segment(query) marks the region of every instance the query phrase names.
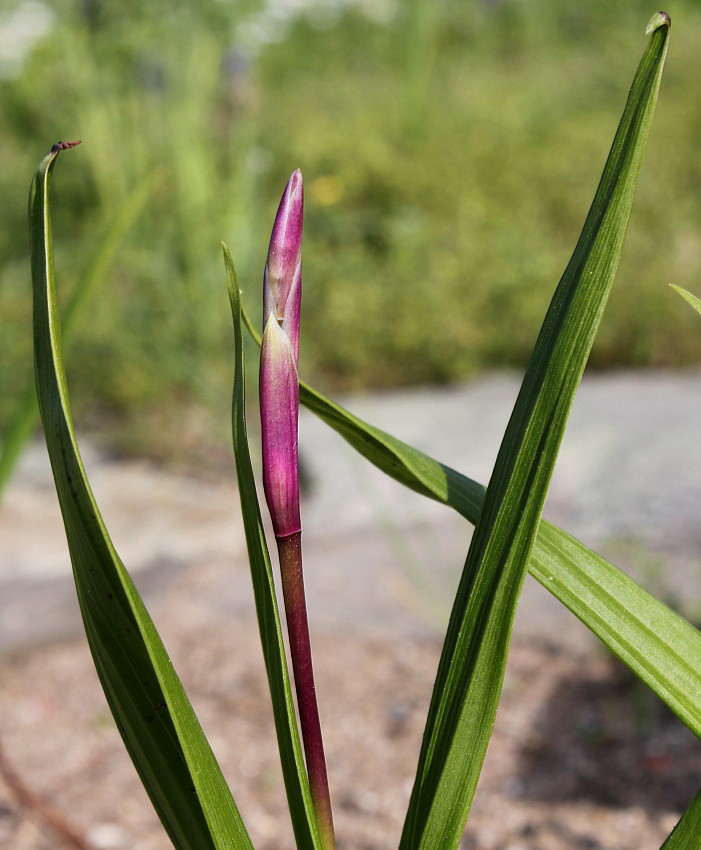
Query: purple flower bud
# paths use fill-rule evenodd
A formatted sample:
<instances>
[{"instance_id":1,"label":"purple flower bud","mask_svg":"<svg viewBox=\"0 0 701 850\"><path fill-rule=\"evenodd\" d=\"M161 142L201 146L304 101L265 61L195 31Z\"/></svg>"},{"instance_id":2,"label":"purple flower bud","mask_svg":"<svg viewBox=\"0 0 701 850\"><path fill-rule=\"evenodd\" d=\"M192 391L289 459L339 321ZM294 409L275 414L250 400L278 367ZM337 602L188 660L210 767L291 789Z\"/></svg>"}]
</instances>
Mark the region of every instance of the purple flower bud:
<instances>
[{"instance_id":1,"label":"purple flower bud","mask_svg":"<svg viewBox=\"0 0 701 850\"><path fill-rule=\"evenodd\" d=\"M260 385L264 489L277 542L282 585L299 714L311 795L319 826L321 845L325 850L332 850L336 847L325 757L314 682L302 567L298 464L298 423L299 389L297 372L301 295L301 247L303 223L303 186L301 173L297 169L289 179L278 210L272 233L264 277L264 330L261 348Z\"/></svg>"},{"instance_id":2,"label":"purple flower bud","mask_svg":"<svg viewBox=\"0 0 701 850\"><path fill-rule=\"evenodd\" d=\"M297 372L301 295L301 245L303 221L303 188L301 172L297 169L288 182L279 207L272 233L264 277L264 330L261 350L260 387L264 489L276 537L284 537L300 531L298 460L298 413L299 397Z\"/></svg>"}]
</instances>

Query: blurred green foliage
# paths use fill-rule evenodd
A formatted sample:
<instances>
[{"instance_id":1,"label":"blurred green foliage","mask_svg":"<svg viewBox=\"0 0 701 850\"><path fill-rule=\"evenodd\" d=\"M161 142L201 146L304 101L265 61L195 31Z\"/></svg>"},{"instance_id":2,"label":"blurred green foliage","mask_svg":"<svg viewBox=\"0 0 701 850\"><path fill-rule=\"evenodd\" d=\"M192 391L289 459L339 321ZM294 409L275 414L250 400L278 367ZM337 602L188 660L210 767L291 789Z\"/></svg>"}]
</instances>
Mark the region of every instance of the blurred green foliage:
<instances>
[{"instance_id":1,"label":"blurred green foliage","mask_svg":"<svg viewBox=\"0 0 701 850\"><path fill-rule=\"evenodd\" d=\"M226 444L230 373L230 327L218 240L226 239L237 263L248 308L257 310L267 241L278 199L291 170L302 167L307 191L301 367L303 375L333 390L458 381L487 368L524 365L549 299L574 245L608 150L653 8L639 0L575 2L571 0L364 0L291 2L280 0L154 0L140 5L122 0L59 0L51 5L48 31L14 65L2 58L3 33L18 10L50 8L20 0L0 14L0 99L3 107L0 230L0 355L3 364L0 435L31 375L29 275L24 207L29 179L38 161L58 139L82 138L85 144L65 159L54 197L58 276L65 298L90 262L112 218L140 181L155 173L156 189L103 284L83 315L69 357L72 391L83 422L111 423L111 445L126 451L170 452L167 435L185 445ZM697 83L701 9L694 0L677 0L666 7L673 20L671 50L619 279L591 361L595 367L684 365L701 360L701 341L692 314L665 284L701 291L701 90Z\"/></svg>"}]
</instances>

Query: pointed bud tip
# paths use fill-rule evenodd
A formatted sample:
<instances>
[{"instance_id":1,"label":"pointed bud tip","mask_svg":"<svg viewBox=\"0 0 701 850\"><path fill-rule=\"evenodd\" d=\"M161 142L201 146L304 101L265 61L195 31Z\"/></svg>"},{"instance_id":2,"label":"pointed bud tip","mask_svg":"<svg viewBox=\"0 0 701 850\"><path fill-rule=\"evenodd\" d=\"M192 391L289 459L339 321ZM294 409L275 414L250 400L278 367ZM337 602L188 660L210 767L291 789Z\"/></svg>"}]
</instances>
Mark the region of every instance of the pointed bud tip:
<instances>
[{"instance_id":1,"label":"pointed bud tip","mask_svg":"<svg viewBox=\"0 0 701 850\"><path fill-rule=\"evenodd\" d=\"M303 181L301 172L298 168L289 178L282 196L278 209L272 235L273 240L281 238L293 239L301 238L301 233L296 232L302 227L303 206L304 202ZM288 229L292 229L292 234L287 233Z\"/></svg>"},{"instance_id":2,"label":"pointed bud tip","mask_svg":"<svg viewBox=\"0 0 701 850\"><path fill-rule=\"evenodd\" d=\"M298 265L301 248L304 208L304 197L302 175L298 168L289 178L280 202L273 227L268 256L268 270L271 286L282 289L274 295L278 310L278 316L281 316L293 279L296 267Z\"/></svg>"},{"instance_id":3,"label":"pointed bud tip","mask_svg":"<svg viewBox=\"0 0 701 850\"><path fill-rule=\"evenodd\" d=\"M291 175L289 179L283 196L283 201L286 197L290 203L298 197L297 196L301 194L303 202L303 179L301 169L296 169Z\"/></svg>"},{"instance_id":4,"label":"pointed bud tip","mask_svg":"<svg viewBox=\"0 0 701 850\"><path fill-rule=\"evenodd\" d=\"M648 24L646 30L646 35L650 35L662 26L671 27L671 20L670 15L663 11L655 13Z\"/></svg>"}]
</instances>

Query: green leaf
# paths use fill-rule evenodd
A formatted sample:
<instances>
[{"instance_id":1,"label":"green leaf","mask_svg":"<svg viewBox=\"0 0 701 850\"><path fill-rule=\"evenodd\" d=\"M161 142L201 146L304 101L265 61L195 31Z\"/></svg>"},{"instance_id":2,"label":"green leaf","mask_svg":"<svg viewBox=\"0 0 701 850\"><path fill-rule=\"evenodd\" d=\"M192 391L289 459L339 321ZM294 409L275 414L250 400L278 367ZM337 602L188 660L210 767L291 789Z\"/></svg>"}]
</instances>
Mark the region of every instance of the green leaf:
<instances>
[{"instance_id":1,"label":"green leaf","mask_svg":"<svg viewBox=\"0 0 701 850\"><path fill-rule=\"evenodd\" d=\"M234 448L238 482L261 640L271 696L282 767L291 818L298 848L316 850L322 847L300 743L270 558L263 527L248 446L245 412L245 382L240 293L234 264L227 247L223 245L234 330L235 354L234 360L235 368L232 414Z\"/></svg>"},{"instance_id":2,"label":"green leaf","mask_svg":"<svg viewBox=\"0 0 701 850\"><path fill-rule=\"evenodd\" d=\"M40 412L70 550L76 588L90 648L105 694L127 749L158 814L175 847L185 850L240 850L253 849L227 785L151 619L129 575L115 551L91 491L80 456L72 424L62 352L54 270L49 201L51 175L59 150L56 145L36 170L29 201L30 246L34 297L34 345L36 378Z\"/></svg>"},{"instance_id":3,"label":"green leaf","mask_svg":"<svg viewBox=\"0 0 701 850\"><path fill-rule=\"evenodd\" d=\"M701 633L675 612L651 595L618 568L564 531L546 521L541 521L528 571L573 613L678 715L697 736L701 738ZM356 417L305 384L300 383L300 401L342 436L360 453L385 473L414 491L450 506L474 525L479 517L485 493L483 486Z\"/></svg>"},{"instance_id":4,"label":"green leaf","mask_svg":"<svg viewBox=\"0 0 701 850\"><path fill-rule=\"evenodd\" d=\"M701 738L701 633L675 612L651 595L617 567L556 526L542 520L529 564L529 572L576 616L624 663L663 700L694 734ZM477 522L485 495L484 486L358 418L305 383L300 381L300 402L337 432L358 452L382 471L410 489L451 507L473 524ZM260 337L244 309L241 314L253 339L260 345Z\"/></svg>"},{"instance_id":5,"label":"green leaf","mask_svg":"<svg viewBox=\"0 0 701 850\"><path fill-rule=\"evenodd\" d=\"M473 536L448 627L423 738L417 773L400 846L406 850L457 847L464 830L493 726L501 691L516 607L567 418L613 282L629 220L640 161L650 127L670 31L665 24L654 31L641 60L604 171L578 243L548 310L500 449Z\"/></svg>"},{"instance_id":6,"label":"green leaf","mask_svg":"<svg viewBox=\"0 0 701 850\"><path fill-rule=\"evenodd\" d=\"M670 285L673 290L675 291L695 309L699 313L701 314L701 299L698 298L684 289L675 285Z\"/></svg>"},{"instance_id":7,"label":"green leaf","mask_svg":"<svg viewBox=\"0 0 701 850\"><path fill-rule=\"evenodd\" d=\"M153 174L138 184L127 197L105 232L91 261L79 282L63 314L62 326L64 346L69 341L75 329L79 315L105 277L110 266L116 257L120 245L126 233L141 212L153 189L155 178ZM39 422L39 415L35 384L33 378L27 384L3 437L0 447L0 499L24 447L33 434Z\"/></svg>"},{"instance_id":8,"label":"green leaf","mask_svg":"<svg viewBox=\"0 0 701 850\"><path fill-rule=\"evenodd\" d=\"M670 835L662 846L660 850L698 850L701 833L701 790L700 790Z\"/></svg>"}]
</instances>

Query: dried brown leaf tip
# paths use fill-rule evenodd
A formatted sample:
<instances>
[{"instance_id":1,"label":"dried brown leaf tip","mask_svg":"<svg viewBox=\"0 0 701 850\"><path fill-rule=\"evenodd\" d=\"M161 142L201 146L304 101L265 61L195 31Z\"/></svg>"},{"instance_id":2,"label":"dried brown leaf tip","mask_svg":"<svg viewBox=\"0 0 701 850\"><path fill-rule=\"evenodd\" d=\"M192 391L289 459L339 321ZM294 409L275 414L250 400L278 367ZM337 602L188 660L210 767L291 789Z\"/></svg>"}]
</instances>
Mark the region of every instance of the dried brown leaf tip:
<instances>
[{"instance_id":1,"label":"dried brown leaf tip","mask_svg":"<svg viewBox=\"0 0 701 850\"><path fill-rule=\"evenodd\" d=\"M68 142L66 141L60 141L52 146L51 153L57 153L61 151L66 150L73 148L82 143L82 140L77 140Z\"/></svg>"}]
</instances>

